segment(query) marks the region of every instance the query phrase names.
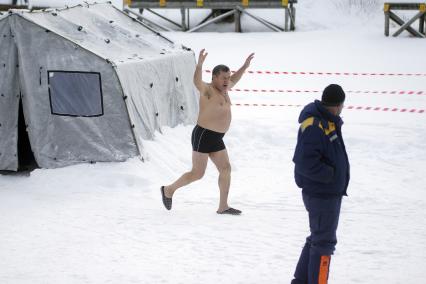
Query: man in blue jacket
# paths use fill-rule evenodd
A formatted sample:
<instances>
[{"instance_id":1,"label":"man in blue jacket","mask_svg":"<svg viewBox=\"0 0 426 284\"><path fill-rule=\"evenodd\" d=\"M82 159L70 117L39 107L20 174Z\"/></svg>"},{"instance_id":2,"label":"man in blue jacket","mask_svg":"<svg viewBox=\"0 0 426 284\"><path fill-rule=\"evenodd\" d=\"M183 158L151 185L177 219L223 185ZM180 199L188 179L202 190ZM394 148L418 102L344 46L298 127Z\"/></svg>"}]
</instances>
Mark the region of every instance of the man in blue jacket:
<instances>
[{"instance_id":1,"label":"man in blue jacket","mask_svg":"<svg viewBox=\"0 0 426 284\"><path fill-rule=\"evenodd\" d=\"M309 214L310 236L307 237L305 245L302 250L291 284L327 284L330 261L337 242L336 233L340 212L342 196L346 195L349 179L349 163L342 135L341 129L343 122L340 116L345 98L345 93L339 85L331 84L324 89L321 101L317 100L307 105L302 111L299 118L300 127L293 161L295 165L295 180L298 187L302 188L303 202Z\"/></svg>"}]
</instances>

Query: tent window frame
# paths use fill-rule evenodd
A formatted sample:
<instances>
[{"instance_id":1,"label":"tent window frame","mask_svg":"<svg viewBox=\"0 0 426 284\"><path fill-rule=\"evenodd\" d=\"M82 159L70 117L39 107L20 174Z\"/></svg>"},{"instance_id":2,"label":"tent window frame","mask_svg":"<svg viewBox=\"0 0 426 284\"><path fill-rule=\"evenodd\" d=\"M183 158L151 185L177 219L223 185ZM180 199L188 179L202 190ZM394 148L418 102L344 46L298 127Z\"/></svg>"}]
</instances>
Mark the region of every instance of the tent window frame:
<instances>
[{"instance_id":1,"label":"tent window frame","mask_svg":"<svg viewBox=\"0 0 426 284\"><path fill-rule=\"evenodd\" d=\"M104 115L104 109L103 96L102 83L101 74L100 72L84 71L80 71L58 70L47 70L48 88L51 114L54 115L62 116L75 117L99 117ZM62 73L83 74L93 74L98 76L99 84L99 90L100 100L97 101L100 102L100 113L91 115L72 114L58 113L54 112L54 110L52 100L51 82L50 81L51 79L50 74L53 73Z\"/></svg>"}]
</instances>

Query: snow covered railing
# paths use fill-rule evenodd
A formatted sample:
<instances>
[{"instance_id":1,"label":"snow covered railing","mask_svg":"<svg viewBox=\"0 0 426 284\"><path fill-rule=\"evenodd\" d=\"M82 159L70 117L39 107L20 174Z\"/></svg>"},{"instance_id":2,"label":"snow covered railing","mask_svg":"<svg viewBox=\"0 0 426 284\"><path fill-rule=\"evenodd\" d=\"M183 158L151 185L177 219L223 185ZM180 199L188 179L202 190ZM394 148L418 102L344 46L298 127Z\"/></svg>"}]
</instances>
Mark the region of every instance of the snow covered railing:
<instances>
[{"instance_id":1,"label":"snow covered railing","mask_svg":"<svg viewBox=\"0 0 426 284\"><path fill-rule=\"evenodd\" d=\"M227 1L223 0L194 0L190 1L174 0L126 0L125 3L128 8L138 8L140 13L138 16L139 19L144 20L158 28L158 24L150 22L141 14L146 10L158 17L176 26L183 31L193 32L213 23L218 22L226 18L231 18L235 23L235 32L241 32L241 14L245 14L274 31L280 32L283 31L295 31L295 9L294 5L298 0L231 0ZM283 28L260 17L247 12L246 9L254 9L256 8L275 8L284 9L285 13L284 24ZM212 12L204 19L192 28L190 26L189 9L201 9L212 9ZM181 9L181 25L151 9L156 9L160 8ZM124 10L126 11L126 6Z\"/></svg>"},{"instance_id":2,"label":"snow covered railing","mask_svg":"<svg viewBox=\"0 0 426 284\"><path fill-rule=\"evenodd\" d=\"M395 37L401 34L405 30L415 37L420 37L425 38L426 36L425 32L426 12L426 3L384 3L385 23L385 35L389 37L390 21L391 19L401 27L392 35ZM392 11L396 10L408 10L419 11L413 17L406 22ZM419 20L419 30L414 29L410 26L417 20Z\"/></svg>"}]
</instances>

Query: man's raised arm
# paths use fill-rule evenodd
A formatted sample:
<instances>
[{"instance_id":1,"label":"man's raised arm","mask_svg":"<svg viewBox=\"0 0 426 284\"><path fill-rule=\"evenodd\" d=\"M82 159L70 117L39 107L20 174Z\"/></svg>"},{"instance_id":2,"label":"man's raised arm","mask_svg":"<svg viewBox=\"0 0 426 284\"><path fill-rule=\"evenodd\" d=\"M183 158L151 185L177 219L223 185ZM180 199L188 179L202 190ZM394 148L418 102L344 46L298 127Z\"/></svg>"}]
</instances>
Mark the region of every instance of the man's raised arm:
<instances>
[{"instance_id":1,"label":"man's raised arm","mask_svg":"<svg viewBox=\"0 0 426 284\"><path fill-rule=\"evenodd\" d=\"M246 70L250 65L251 60L254 58L254 53L251 53L247 58L244 63L242 67L237 70L233 75L231 75L230 81L232 82L230 88L231 88L239 81Z\"/></svg>"},{"instance_id":2,"label":"man's raised arm","mask_svg":"<svg viewBox=\"0 0 426 284\"><path fill-rule=\"evenodd\" d=\"M206 57L208 54L209 53L205 53L205 49L202 49L199 54L199 56L198 60L194 74L194 84L200 92L200 94L203 94L204 93L206 88L206 84L202 81L202 67Z\"/></svg>"}]
</instances>

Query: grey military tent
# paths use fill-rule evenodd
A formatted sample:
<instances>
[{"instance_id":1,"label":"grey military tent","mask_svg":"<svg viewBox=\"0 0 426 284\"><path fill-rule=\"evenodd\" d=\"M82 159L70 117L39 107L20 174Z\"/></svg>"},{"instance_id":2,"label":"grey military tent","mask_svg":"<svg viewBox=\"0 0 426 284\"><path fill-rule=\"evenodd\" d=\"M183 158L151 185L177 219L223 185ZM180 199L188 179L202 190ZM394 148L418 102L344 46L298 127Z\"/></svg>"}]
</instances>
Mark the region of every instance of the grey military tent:
<instances>
[{"instance_id":1,"label":"grey military tent","mask_svg":"<svg viewBox=\"0 0 426 284\"><path fill-rule=\"evenodd\" d=\"M84 162L109 161L122 161L138 155L144 157L143 140L153 139L156 131L161 131L161 127L194 123L198 110L198 97L192 81L195 64L194 53L183 46L175 44L160 34L156 33L110 4L86 4L73 7L40 11L11 10L5 15L0 15L0 170L18 170L21 156L30 154L40 168L54 168Z\"/></svg>"}]
</instances>

